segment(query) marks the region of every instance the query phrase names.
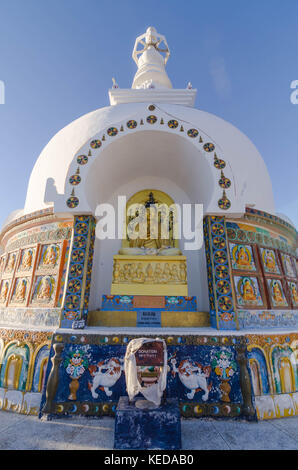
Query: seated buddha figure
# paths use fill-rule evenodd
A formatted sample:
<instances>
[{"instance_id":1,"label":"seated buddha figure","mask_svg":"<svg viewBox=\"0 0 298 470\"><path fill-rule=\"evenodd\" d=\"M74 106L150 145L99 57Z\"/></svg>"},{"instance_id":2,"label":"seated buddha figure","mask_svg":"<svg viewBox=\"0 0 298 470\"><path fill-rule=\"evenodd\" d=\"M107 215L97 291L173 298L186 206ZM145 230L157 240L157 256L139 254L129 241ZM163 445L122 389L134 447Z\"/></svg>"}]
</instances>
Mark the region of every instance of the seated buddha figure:
<instances>
[{"instance_id":1,"label":"seated buddha figure","mask_svg":"<svg viewBox=\"0 0 298 470\"><path fill-rule=\"evenodd\" d=\"M129 216L129 223L127 227L128 233L129 247L124 247L119 250L119 254L126 255L166 255L170 256L181 255L181 251L175 247L173 237L170 228L167 233L168 238L162 238L162 224L167 222L170 227L170 221L165 218L166 222L158 211L156 205L157 203L152 192L150 192L148 199L139 211L136 211L136 216ZM132 231L139 225L139 236L132 236Z\"/></svg>"},{"instance_id":2,"label":"seated buddha figure","mask_svg":"<svg viewBox=\"0 0 298 470\"><path fill-rule=\"evenodd\" d=\"M37 297L40 300L49 300L51 296L51 285L48 279L47 278L43 278L38 292Z\"/></svg>"},{"instance_id":3,"label":"seated buddha figure","mask_svg":"<svg viewBox=\"0 0 298 470\"><path fill-rule=\"evenodd\" d=\"M291 291L293 300L295 304L298 304L298 295L296 286L293 282L291 285Z\"/></svg>"},{"instance_id":4,"label":"seated buddha figure","mask_svg":"<svg viewBox=\"0 0 298 470\"><path fill-rule=\"evenodd\" d=\"M250 265L250 260L248 255L247 252L243 246L242 245L239 249L237 257L237 262L238 266L245 267L249 267Z\"/></svg>"},{"instance_id":5,"label":"seated buddha figure","mask_svg":"<svg viewBox=\"0 0 298 470\"><path fill-rule=\"evenodd\" d=\"M49 247L48 247L45 253L43 264L48 266L49 265L55 265L57 257L57 254L54 246L52 245Z\"/></svg>"},{"instance_id":6,"label":"seated buddha figure","mask_svg":"<svg viewBox=\"0 0 298 470\"><path fill-rule=\"evenodd\" d=\"M251 283L247 278L243 286L243 294L242 296L244 301L255 301L257 300L256 297L253 287Z\"/></svg>"},{"instance_id":7,"label":"seated buddha figure","mask_svg":"<svg viewBox=\"0 0 298 470\"><path fill-rule=\"evenodd\" d=\"M25 300L26 288L26 282L23 278L18 284L16 289L15 296L15 300L21 302L22 302Z\"/></svg>"},{"instance_id":8,"label":"seated buddha figure","mask_svg":"<svg viewBox=\"0 0 298 470\"><path fill-rule=\"evenodd\" d=\"M274 256L272 252L268 250L266 250L264 258L266 268L270 271L275 271L276 269L276 264Z\"/></svg>"},{"instance_id":9,"label":"seated buddha figure","mask_svg":"<svg viewBox=\"0 0 298 470\"><path fill-rule=\"evenodd\" d=\"M32 264L32 259L33 255L32 254L32 250L26 250L23 257L21 267L26 270L26 269L30 269Z\"/></svg>"},{"instance_id":10,"label":"seated buddha figure","mask_svg":"<svg viewBox=\"0 0 298 470\"><path fill-rule=\"evenodd\" d=\"M284 300L281 289L278 282L275 282L273 285L273 297L274 301L278 304L283 304L284 302Z\"/></svg>"}]
</instances>

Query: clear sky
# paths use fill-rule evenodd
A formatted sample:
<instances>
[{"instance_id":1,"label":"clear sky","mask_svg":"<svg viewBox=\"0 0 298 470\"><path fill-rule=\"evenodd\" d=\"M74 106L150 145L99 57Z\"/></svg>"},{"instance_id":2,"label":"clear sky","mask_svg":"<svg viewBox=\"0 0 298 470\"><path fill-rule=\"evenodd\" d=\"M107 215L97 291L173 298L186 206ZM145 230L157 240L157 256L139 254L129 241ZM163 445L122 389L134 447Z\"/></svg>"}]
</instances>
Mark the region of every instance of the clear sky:
<instances>
[{"instance_id":1,"label":"clear sky","mask_svg":"<svg viewBox=\"0 0 298 470\"><path fill-rule=\"evenodd\" d=\"M127 0L0 0L0 79L5 85L5 104L0 104L0 156L1 160L0 209L0 226L12 210L23 208L30 174L38 155L55 133L79 116L109 104L108 91L112 84L111 78L115 77L120 87L130 88L136 68L131 56L136 36L144 33L150 24L166 37L172 54L166 68L174 87L185 88L189 80L198 91L196 107L217 115L235 125L253 141L266 162L272 181L277 211L285 214L298 226L298 106L291 103L291 82L298 79L298 0L170 0Z\"/></svg>"}]
</instances>

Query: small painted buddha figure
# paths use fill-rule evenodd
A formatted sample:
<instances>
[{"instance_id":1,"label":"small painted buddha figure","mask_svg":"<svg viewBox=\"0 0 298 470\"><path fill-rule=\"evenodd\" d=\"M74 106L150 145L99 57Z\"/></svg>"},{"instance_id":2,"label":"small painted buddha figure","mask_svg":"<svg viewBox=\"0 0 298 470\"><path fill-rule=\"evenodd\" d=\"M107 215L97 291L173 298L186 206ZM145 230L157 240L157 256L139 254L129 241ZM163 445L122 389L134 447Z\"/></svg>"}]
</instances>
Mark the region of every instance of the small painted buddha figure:
<instances>
[{"instance_id":1,"label":"small painted buddha figure","mask_svg":"<svg viewBox=\"0 0 298 470\"><path fill-rule=\"evenodd\" d=\"M298 304L298 295L296 286L293 282L291 285L291 291L293 300L295 304Z\"/></svg>"},{"instance_id":2,"label":"small painted buddha figure","mask_svg":"<svg viewBox=\"0 0 298 470\"><path fill-rule=\"evenodd\" d=\"M37 298L41 300L46 300L50 299L51 295L51 286L49 281L47 278L43 278L41 284L39 291L37 295Z\"/></svg>"},{"instance_id":3,"label":"small painted buddha figure","mask_svg":"<svg viewBox=\"0 0 298 470\"><path fill-rule=\"evenodd\" d=\"M15 254L11 255L10 254L9 260L7 266L7 271L11 272L13 269L15 264L16 256Z\"/></svg>"},{"instance_id":4,"label":"small painted buddha figure","mask_svg":"<svg viewBox=\"0 0 298 470\"><path fill-rule=\"evenodd\" d=\"M245 267L250 266L250 261L246 251L244 247L242 245L241 248L239 250L237 259L237 263L239 266L243 266Z\"/></svg>"},{"instance_id":5,"label":"small painted buddha figure","mask_svg":"<svg viewBox=\"0 0 298 470\"><path fill-rule=\"evenodd\" d=\"M243 300L248 301L256 301L256 296L254 292L254 290L251 284L248 279L247 279L244 284L243 289Z\"/></svg>"},{"instance_id":6,"label":"small painted buddha figure","mask_svg":"<svg viewBox=\"0 0 298 470\"><path fill-rule=\"evenodd\" d=\"M284 303L283 295L282 294L281 289L278 282L275 282L273 286L273 297L276 303Z\"/></svg>"},{"instance_id":7,"label":"small painted buddha figure","mask_svg":"<svg viewBox=\"0 0 298 470\"><path fill-rule=\"evenodd\" d=\"M30 269L32 264L32 250L27 250L24 255L22 262L22 268L25 269Z\"/></svg>"},{"instance_id":8,"label":"small painted buddha figure","mask_svg":"<svg viewBox=\"0 0 298 470\"><path fill-rule=\"evenodd\" d=\"M9 283L7 282L6 281L3 285L0 298L1 302L5 302L6 298L7 298Z\"/></svg>"},{"instance_id":9,"label":"small painted buddha figure","mask_svg":"<svg viewBox=\"0 0 298 470\"><path fill-rule=\"evenodd\" d=\"M50 246L47 250L44 259L44 264L47 265L54 265L56 261L57 255L54 246Z\"/></svg>"},{"instance_id":10,"label":"small painted buddha figure","mask_svg":"<svg viewBox=\"0 0 298 470\"><path fill-rule=\"evenodd\" d=\"M15 299L22 302L25 300L26 288L26 282L23 278L18 284L15 295Z\"/></svg>"},{"instance_id":11,"label":"small painted buddha figure","mask_svg":"<svg viewBox=\"0 0 298 470\"><path fill-rule=\"evenodd\" d=\"M275 260L273 255L270 251L266 251L265 258L265 264L267 269L271 271L275 271L276 265Z\"/></svg>"}]
</instances>

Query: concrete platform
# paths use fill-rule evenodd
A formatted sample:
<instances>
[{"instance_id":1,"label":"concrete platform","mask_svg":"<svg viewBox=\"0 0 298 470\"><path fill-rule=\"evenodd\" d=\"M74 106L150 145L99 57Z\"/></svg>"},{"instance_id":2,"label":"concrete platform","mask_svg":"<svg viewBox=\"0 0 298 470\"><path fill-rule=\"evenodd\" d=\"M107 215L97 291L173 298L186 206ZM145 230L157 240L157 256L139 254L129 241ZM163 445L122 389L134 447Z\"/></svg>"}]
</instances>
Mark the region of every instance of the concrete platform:
<instances>
[{"instance_id":1,"label":"concrete platform","mask_svg":"<svg viewBox=\"0 0 298 470\"><path fill-rule=\"evenodd\" d=\"M99 419L78 417L57 419L51 421L41 420L33 416L27 416L4 411L0 411L0 450L112 450L114 442L114 419L106 417ZM257 422L249 422L242 420L217 420L209 418L181 420L182 436L182 449L189 450L298 450L298 417L272 420Z\"/></svg>"}]
</instances>

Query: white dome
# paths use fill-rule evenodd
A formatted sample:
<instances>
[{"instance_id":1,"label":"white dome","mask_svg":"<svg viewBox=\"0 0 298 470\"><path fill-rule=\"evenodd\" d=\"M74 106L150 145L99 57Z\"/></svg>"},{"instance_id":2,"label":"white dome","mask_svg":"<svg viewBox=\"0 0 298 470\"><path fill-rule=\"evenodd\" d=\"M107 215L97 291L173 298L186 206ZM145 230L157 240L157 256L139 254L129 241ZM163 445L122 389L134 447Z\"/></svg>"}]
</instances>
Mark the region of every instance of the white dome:
<instances>
[{"instance_id":1,"label":"white dome","mask_svg":"<svg viewBox=\"0 0 298 470\"><path fill-rule=\"evenodd\" d=\"M155 111L148 111L149 103L130 103L102 108L85 115L74 121L57 133L42 151L31 173L24 210L25 214L48 207L53 202L55 212L74 212L66 206L66 201L74 187L69 184L69 178L78 168L77 157L80 153L87 155L90 150L92 154L87 165L80 167L82 181L74 190L80 202L75 212L95 212L94 204L90 202L90 189L89 180L95 177L93 172L97 171L97 183L101 193L107 195L109 187L116 191L120 183L124 185L129 183L128 172L132 180L138 177L150 177L148 163L141 159L143 154L153 162L155 173L152 169L152 176L165 176L179 186L184 185L183 190L188 191L188 177L190 187L201 186L209 194L202 198L202 188L197 195L193 194L189 198L196 202L204 202L206 213L244 213L246 205L275 214L271 181L265 163L256 148L246 136L231 124L209 113L184 106L163 103L155 105ZM224 175L231 180L232 186L225 192L232 203L228 211L220 211L217 202L223 192L218 183L221 174L213 165L214 155L206 153L201 147L207 142L214 143L217 157L226 161ZM191 128L197 129L204 140L199 149L198 139L190 138L186 132ZM134 133L143 132L139 137L144 144L144 152L138 149L138 155L134 149L135 140ZM101 138L105 134L106 139L98 149L90 149L90 141ZM169 155L169 147L180 152L175 161L174 169ZM118 128L118 134L112 138L107 135L107 129L112 126ZM168 120L178 120L179 126L174 130L167 127ZM158 118L154 125L147 123L146 116L153 114ZM138 124L135 129L128 129L126 122L134 119ZM207 163L210 169L208 184L203 182ZM113 167L118 176L117 186L113 185ZM117 159L119 152L124 154L121 160ZM159 162L162 163L162 175L159 170ZM140 137L148 135L148 142ZM193 157L185 157L192 152ZM121 182L121 174L126 175ZM180 183L181 172L184 178ZM122 125L124 130L119 132ZM160 153L155 159L156 152Z\"/></svg>"}]
</instances>

